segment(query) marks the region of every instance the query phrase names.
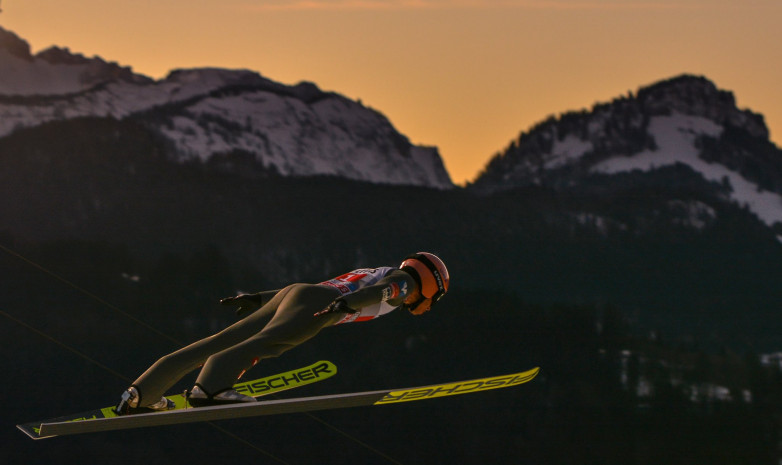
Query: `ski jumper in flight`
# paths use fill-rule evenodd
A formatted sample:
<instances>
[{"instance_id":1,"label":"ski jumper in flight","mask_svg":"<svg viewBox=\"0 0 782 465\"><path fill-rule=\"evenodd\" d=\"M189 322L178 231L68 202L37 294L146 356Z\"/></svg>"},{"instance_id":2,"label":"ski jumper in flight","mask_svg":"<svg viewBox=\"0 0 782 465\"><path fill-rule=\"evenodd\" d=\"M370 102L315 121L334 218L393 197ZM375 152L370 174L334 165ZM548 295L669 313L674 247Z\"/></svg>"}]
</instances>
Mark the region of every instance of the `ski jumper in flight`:
<instances>
[{"instance_id":1,"label":"ski jumper in flight","mask_svg":"<svg viewBox=\"0 0 782 465\"><path fill-rule=\"evenodd\" d=\"M358 269L318 284L292 284L280 290L238 295L221 300L223 304L237 307L237 313L242 319L216 334L193 343L161 358L142 374L122 395L116 411L121 414L145 411L169 410L175 406L163 396L166 391L189 372L203 365L194 387L188 393L190 404L196 406L240 402L254 402L256 398L238 393L232 387L243 374L260 360L277 356L313 337L326 327L374 319L398 308L405 308L416 316L428 311L449 289L449 273L443 262L435 254L420 252L406 258L398 268L388 267Z\"/></svg>"}]
</instances>

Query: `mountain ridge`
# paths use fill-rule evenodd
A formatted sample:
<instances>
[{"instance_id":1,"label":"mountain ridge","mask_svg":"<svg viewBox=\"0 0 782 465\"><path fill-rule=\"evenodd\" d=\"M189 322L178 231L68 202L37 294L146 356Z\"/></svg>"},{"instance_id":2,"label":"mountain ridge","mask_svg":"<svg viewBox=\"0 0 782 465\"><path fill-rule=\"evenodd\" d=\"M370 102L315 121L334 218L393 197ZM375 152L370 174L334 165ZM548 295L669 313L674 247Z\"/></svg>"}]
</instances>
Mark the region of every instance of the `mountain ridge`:
<instances>
[{"instance_id":1,"label":"mountain ridge","mask_svg":"<svg viewBox=\"0 0 782 465\"><path fill-rule=\"evenodd\" d=\"M772 143L762 115L737 108L733 93L719 89L704 76L682 75L638 89L637 93L617 98L607 103L597 103L590 111L569 112L548 119L523 132L503 151L494 156L469 187L478 191L487 192L535 185L565 191L585 182L591 177L635 171L649 173L660 168L680 164L687 166L707 181L724 185L723 194L726 200L745 205L768 225L782 234L782 151Z\"/></svg>"},{"instance_id":2,"label":"mountain ridge","mask_svg":"<svg viewBox=\"0 0 782 465\"><path fill-rule=\"evenodd\" d=\"M275 82L254 71L206 68L172 70L164 79L156 80L132 72L131 68L109 63L98 57L89 59L63 48L53 47L32 56L27 43L14 34L0 28L0 137L49 122L85 117L134 118L169 140L169 158L181 162L197 160L207 162L214 157L246 159L249 154L262 169L289 176L330 175L363 181L402 185L418 185L450 190L453 184L436 147L416 146L396 130L388 119L379 112L333 92L324 92L312 83L304 82L291 86Z\"/></svg>"}]
</instances>

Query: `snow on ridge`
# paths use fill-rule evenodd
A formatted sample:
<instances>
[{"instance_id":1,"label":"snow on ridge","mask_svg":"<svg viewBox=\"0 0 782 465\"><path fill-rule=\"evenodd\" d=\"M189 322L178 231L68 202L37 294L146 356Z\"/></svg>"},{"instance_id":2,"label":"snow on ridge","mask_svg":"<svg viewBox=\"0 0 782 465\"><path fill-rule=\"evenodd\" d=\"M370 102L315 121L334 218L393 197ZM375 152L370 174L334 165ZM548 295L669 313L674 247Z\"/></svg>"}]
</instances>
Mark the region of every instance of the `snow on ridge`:
<instances>
[{"instance_id":1,"label":"snow on ridge","mask_svg":"<svg viewBox=\"0 0 782 465\"><path fill-rule=\"evenodd\" d=\"M4 93L1 89L8 88L27 75L30 86L24 90L35 93L15 95L23 99L0 99L0 138L20 128L36 126L50 121L89 116L124 118L138 112L208 94L225 87L237 85L267 85L272 82L252 71L205 68L172 71L165 79L156 81L139 79L134 81L116 80L98 88L82 89L79 80L88 65L52 65L38 60L32 64L15 57L7 61L0 55L0 96ZM13 79L3 72L3 67L9 68L18 66L20 71ZM4 86L3 77L11 84ZM53 92L38 92L45 88ZM45 99L36 98L45 95Z\"/></svg>"},{"instance_id":2,"label":"snow on ridge","mask_svg":"<svg viewBox=\"0 0 782 465\"><path fill-rule=\"evenodd\" d=\"M266 167L286 176L334 175L350 179L389 184L423 185L440 188L451 188L452 184L435 149L407 145L410 150L408 157L393 144L394 138L401 137L383 116L347 99L331 98L309 105L294 97L259 90L238 95L218 98L206 97L185 108L188 117L178 116L171 119L171 126L161 128L161 132L175 143L178 152L186 158L208 159L214 155L238 150L256 154L256 159Z\"/></svg>"},{"instance_id":3,"label":"snow on ridge","mask_svg":"<svg viewBox=\"0 0 782 465\"><path fill-rule=\"evenodd\" d=\"M208 93L221 88L236 85L252 85L257 86L271 84L270 80L262 77L258 72L242 69L235 69L213 68L206 67L174 70L164 79L156 82L156 84L169 87L177 92L184 90L191 96Z\"/></svg>"},{"instance_id":4,"label":"snow on ridge","mask_svg":"<svg viewBox=\"0 0 782 465\"><path fill-rule=\"evenodd\" d=\"M721 135L723 127L704 117L684 115L675 112L669 116L658 116L651 118L649 125L649 133L653 135L657 144L657 150L647 150L629 157L614 157L597 164L591 169L595 172L610 174L635 170L646 171L665 166L681 163L687 165L704 176L708 181L722 182L727 178L732 188L731 198L741 205L745 205L764 222L769 225L782 221L782 195L765 191L760 191L757 185L747 180L737 172L731 170L720 164L707 162L699 158L699 151L695 145L696 136L705 135L717 138Z\"/></svg>"},{"instance_id":5,"label":"snow on ridge","mask_svg":"<svg viewBox=\"0 0 782 465\"><path fill-rule=\"evenodd\" d=\"M52 64L44 60L37 59L32 62L11 54L6 50L0 48L0 95L12 95L23 96L77 93L86 89L82 77L89 68L87 64L72 65Z\"/></svg>"}]
</instances>

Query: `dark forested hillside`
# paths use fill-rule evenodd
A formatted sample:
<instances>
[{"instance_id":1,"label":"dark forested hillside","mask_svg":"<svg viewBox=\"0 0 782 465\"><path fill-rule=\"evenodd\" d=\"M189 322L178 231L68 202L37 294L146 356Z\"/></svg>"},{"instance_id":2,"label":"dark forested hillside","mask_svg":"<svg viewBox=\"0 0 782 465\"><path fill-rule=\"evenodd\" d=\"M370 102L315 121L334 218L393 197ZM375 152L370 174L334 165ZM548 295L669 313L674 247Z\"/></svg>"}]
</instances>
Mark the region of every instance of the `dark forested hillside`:
<instances>
[{"instance_id":1,"label":"dark forested hillside","mask_svg":"<svg viewBox=\"0 0 782 465\"><path fill-rule=\"evenodd\" d=\"M337 449L345 463L389 463L375 448L400 463L772 463L777 455L780 372L759 362L757 355L780 347L778 304L782 295L782 249L774 233L747 210L722 200L720 185L695 180L691 171L681 166L655 172L656 180L632 172L566 192L531 186L483 195L473 191L382 186L333 178L282 178L264 170L240 154L228 155L215 164L178 165L165 160L162 142L133 120L87 119L51 124L0 139L0 286L1 334L6 346L2 372L9 374L3 406L8 425L0 438L5 463L78 463L83 451L121 463L189 463L215 459L294 463L328 462ZM359 266L396 265L406 254L419 250L436 251L450 267L452 291L434 311L418 319L398 312L371 323L327 330L313 341L255 369L265 374L326 358L339 365L339 376L302 394L398 387L502 374L542 366L539 380L517 389L409 406L324 412L315 420L305 415L219 423L273 458L207 425L31 442L12 429L16 423L111 403L120 390L160 355L230 324L235 316L215 302L232 293L273 288L292 281L318 281ZM660 192L660 178L672 187Z\"/></svg>"},{"instance_id":2,"label":"dark forested hillside","mask_svg":"<svg viewBox=\"0 0 782 465\"><path fill-rule=\"evenodd\" d=\"M446 257L457 289L512 291L531 303L603 303L619 305L647 324L664 325L667 332L742 344L753 342L767 349L777 347L777 328L771 316L782 291L781 247L773 231L746 210L723 200L720 185L707 183L684 165L653 172L597 177L565 192L533 186L481 196L465 188L446 191L422 188L382 186L333 178L283 178L270 174L239 156L236 164L222 164L220 169L200 164L182 165L166 162L160 142L134 122L87 119L49 125L0 140L0 219L0 230L10 243L44 249L55 255L73 253L74 247L57 245L58 241L101 243L125 253L126 273L141 274L141 269L159 269L167 256L187 257L205 250L224 261L223 269L246 270L241 288L275 286L298 280L314 281L357 266L394 264L413 250L434 250ZM62 268L71 273L93 264L74 257Z\"/></svg>"}]
</instances>

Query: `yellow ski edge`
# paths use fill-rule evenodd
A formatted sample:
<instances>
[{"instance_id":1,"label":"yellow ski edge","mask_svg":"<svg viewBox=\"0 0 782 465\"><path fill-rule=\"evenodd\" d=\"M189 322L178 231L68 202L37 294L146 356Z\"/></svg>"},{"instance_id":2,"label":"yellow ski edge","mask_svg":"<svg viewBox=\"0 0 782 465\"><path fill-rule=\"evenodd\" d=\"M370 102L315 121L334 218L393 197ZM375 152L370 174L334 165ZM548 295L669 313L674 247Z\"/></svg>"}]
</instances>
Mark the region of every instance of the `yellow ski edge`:
<instances>
[{"instance_id":1,"label":"yellow ski edge","mask_svg":"<svg viewBox=\"0 0 782 465\"><path fill-rule=\"evenodd\" d=\"M449 396L465 394L519 385L531 381L541 369L537 367L530 370L514 374L441 384L394 391L388 393L373 405L381 405L393 403L407 402Z\"/></svg>"}]
</instances>

